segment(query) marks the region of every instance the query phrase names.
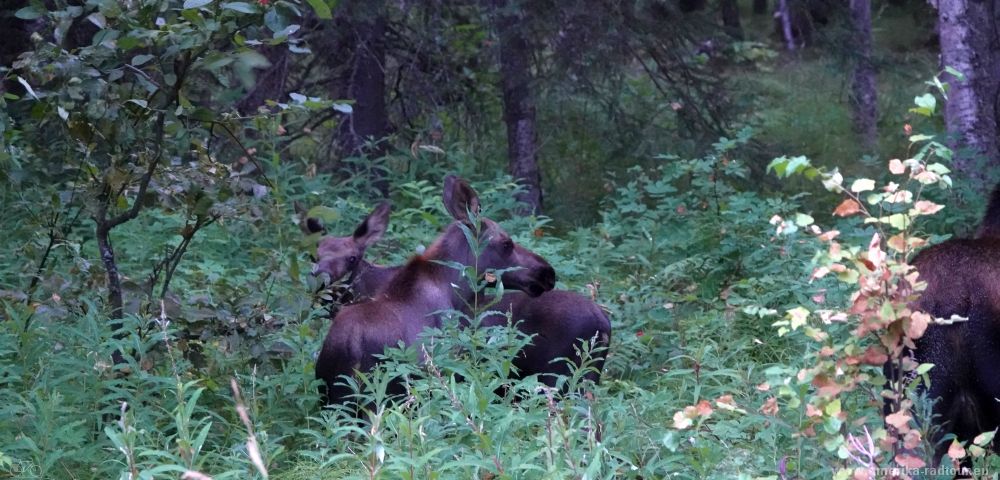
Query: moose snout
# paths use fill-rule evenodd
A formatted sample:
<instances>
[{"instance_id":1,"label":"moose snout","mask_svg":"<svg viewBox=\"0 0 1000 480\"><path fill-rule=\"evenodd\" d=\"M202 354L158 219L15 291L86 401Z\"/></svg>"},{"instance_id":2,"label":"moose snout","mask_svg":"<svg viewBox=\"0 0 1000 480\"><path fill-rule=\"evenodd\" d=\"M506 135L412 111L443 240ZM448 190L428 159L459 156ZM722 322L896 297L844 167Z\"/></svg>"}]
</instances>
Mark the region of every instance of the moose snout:
<instances>
[{"instance_id":1,"label":"moose snout","mask_svg":"<svg viewBox=\"0 0 1000 480\"><path fill-rule=\"evenodd\" d=\"M553 289L556 282L556 274L554 269L550 265L546 265L538 268L533 274L532 281L527 285L526 292L529 296L536 297L541 295L544 293Z\"/></svg>"},{"instance_id":2,"label":"moose snout","mask_svg":"<svg viewBox=\"0 0 1000 480\"><path fill-rule=\"evenodd\" d=\"M539 275L539 282L543 287L547 291L553 289L557 280L557 276L554 268L550 265L546 265L542 270Z\"/></svg>"}]
</instances>

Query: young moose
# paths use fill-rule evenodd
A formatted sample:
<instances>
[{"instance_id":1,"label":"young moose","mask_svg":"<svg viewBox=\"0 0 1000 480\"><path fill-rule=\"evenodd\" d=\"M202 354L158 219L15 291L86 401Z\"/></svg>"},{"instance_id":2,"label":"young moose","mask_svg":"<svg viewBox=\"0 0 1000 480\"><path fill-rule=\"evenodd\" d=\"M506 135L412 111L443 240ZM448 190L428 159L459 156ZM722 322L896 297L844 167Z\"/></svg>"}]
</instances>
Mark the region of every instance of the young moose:
<instances>
[{"instance_id":1,"label":"young moose","mask_svg":"<svg viewBox=\"0 0 1000 480\"><path fill-rule=\"evenodd\" d=\"M915 360L920 363L932 363L936 366L928 373L931 382L928 397L936 400L933 411L942 433L954 433L959 440L968 441L980 433L1000 428L1000 332L1000 185L994 190L975 239L952 239L921 251L912 262L927 286L914 308L939 318L949 318L955 315L967 317L968 321L945 325L932 324L916 343ZM939 446L934 462L940 461L948 446L947 442Z\"/></svg>"},{"instance_id":2,"label":"young moose","mask_svg":"<svg viewBox=\"0 0 1000 480\"><path fill-rule=\"evenodd\" d=\"M501 312L511 312L511 318L523 333L533 337L532 342L513 361L520 378L536 374L543 383L554 388L559 375L567 376L571 373L570 365L558 359L570 359L578 368L582 362L579 353L584 341L592 341L594 366L584 377L598 383L610 341L611 329L610 321L602 309L590 299L577 293L564 290L553 290L536 298L517 291L507 293L490 309ZM349 275L348 284L355 297L361 299L374 297L383 290L401 267L380 266L369 263L363 257L366 247L374 243L386 229L388 220L387 207L384 203L378 207L361 223L351 237L328 237L321 240L318 250L318 258L314 274L326 273L332 281ZM492 315L483 320L482 326L506 325L508 320L505 315ZM315 231L326 231L314 226ZM314 221L308 225L319 225Z\"/></svg>"},{"instance_id":3,"label":"young moose","mask_svg":"<svg viewBox=\"0 0 1000 480\"><path fill-rule=\"evenodd\" d=\"M347 276L347 282L355 302L371 299L386 286L401 266L389 267L372 264L364 259L366 249L380 239L387 229L391 207L390 202L382 202L361 223L349 237L323 237L319 242L317 248L317 258L312 271L313 275L325 274L332 282ZM308 233L327 232L318 219L304 218L302 223L307 226L304 231Z\"/></svg>"},{"instance_id":4,"label":"young moose","mask_svg":"<svg viewBox=\"0 0 1000 480\"><path fill-rule=\"evenodd\" d=\"M480 217L480 240L485 247L476 258L467 242L461 226L473 227L468 213L479 213L479 197L464 180L450 175L445 178L444 203L447 210L455 220L423 254L413 258L397 272L385 289L370 301L344 307L335 317L317 361L316 374L324 383L321 393L326 403L344 403L351 390L340 383L340 376L370 370L376 363L376 355L401 341L407 345L414 343L425 328L441 326L436 312L459 308L475 294L460 278L460 272L439 262L455 262L466 266L475 265L479 276L489 269L521 268L503 273L502 280L509 287L537 296L553 288L556 278L554 270L544 259L516 244L496 222Z\"/></svg>"}]
</instances>

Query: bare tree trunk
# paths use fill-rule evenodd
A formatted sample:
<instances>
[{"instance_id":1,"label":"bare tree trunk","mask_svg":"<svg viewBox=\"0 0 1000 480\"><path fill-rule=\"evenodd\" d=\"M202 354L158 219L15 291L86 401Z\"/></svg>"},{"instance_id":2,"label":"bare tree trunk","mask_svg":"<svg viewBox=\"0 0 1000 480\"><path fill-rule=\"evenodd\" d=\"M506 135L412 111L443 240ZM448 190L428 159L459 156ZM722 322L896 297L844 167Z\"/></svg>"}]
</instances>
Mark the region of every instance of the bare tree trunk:
<instances>
[{"instance_id":1,"label":"bare tree trunk","mask_svg":"<svg viewBox=\"0 0 1000 480\"><path fill-rule=\"evenodd\" d=\"M855 130L860 135L862 144L866 153L875 153L878 147L877 124L878 109L877 100L877 86L876 73L872 59L871 0L851 0L850 5L853 30L854 51L856 56L852 81L852 91L850 100L853 112Z\"/></svg>"},{"instance_id":2,"label":"bare tree trunk","mask_svg":"<svg viewBox=\"0 0 1000 480\"><path fill-rule=\"evenodd\" d=\"M997 0L938 0L937 4L942 66L953 68L965 76L964 81L946 73L944 78L949 84L948 101L945 108L945 118L948 132L955 140L955 147L961 150L955 158L955 166L970 176L982 178L982 174L973 160L977 157L984 158L988 167L1000 168L1000 156L998 150L997 100L1000 77L996 26Z\"/></svg>"},{"instance_id":3,"label":"bare tree trunk","mask_svg":"<svg viewBox=\"0 0 1000 480\"><path fill-rule=\"evenodd\" d=\"M678 5L680 10L685 13L702 10L706 7L707 0L679 0Z\"/></svg>"},{"instance_id":4,"label":"bare tree trunk","mask_svg":"<svg viewBox=\"0 0 1000 480\"><path fill-rule=\"evenodd\" d=\"M0 31L3 39L0 43L0 66L10 67L20 54L31 49L30 35L28 22L14 16L15 12L29 4L28 0L0 0ZM0 95L5 91L15 92L20 95L23 89L17 82L11 79L0 79Z\"/></svg>"},{"instance_id":5,"label":"bare tree trunk","mask_svg":"<svg viewBox=\"0 0 1000 480\"><path fill-rule=\"evenodd\" d=\"M531 90L532 74L530 68L531 48L527 40L519 29L522 23L519 15L505 10L508 5L507 0L493 0L496 27L499 37L501 81L502 85L504 118L507 130L509 171L514 178L526 188L517 198L529 207L522 214L541 213L543 204L540 173L537 156L538 146L536 124L536 112Z\"/></svg>"},{"instance_id":6,"label":"bare tree trunk","mask_svg":"<svg viewBox=\"0 0 1000 480\"><path fill-rule=\"evenodd\" d=\"M123 338L117 331L121 329L124 316L124 303L119 269L110 236L113 229L136 218L143 207L143 201L163 155L167 114L177 103L192 61L189 55L182 55L182 58L175 61L176 79L163 104L158 110L153 129L153 136L155 143L155 151L148 160L146 170L140 179L135 198L131 207L118 215L110 216L110 209L120 191L116 193L108 181L104 181L97 197L98 202L96 211L93 217L100 256L106 272L108 289L108 302L111 308L110 317L110 326L115 332L115 338ZM113 354L114 363L119 364L124 362L124 353L117 350Z\"/></svg>"},{"instance_id":7,"label":"bare tree trunk","mask_svg":"<svg viewBox=\"0 0 1000 480\"><path fill-rule=\"evenodd\" d=\"M354 100L353 112L345 117L340 126L338 143L342 154L349 156L358 156L367 155L371 158L379 158L385 155L386 150L383 141L388 133L388 120L385 98L385 66L386 53L385 36L387 25L384 0L363 2L354 8L353 30L355 34L354 57L348 87L348 98ZM384 196L388 196L388 182L382 171L372 171L374 185ZM367 142L377 142L372 149L365 149Z\"/></svg>"},{"instance_id":8,"label":"bare tree trunk","mask_svg":"<svg viewBox=\"0 0 1000 480\"><path fill-rule=\"evenodd\" d=\"M753 13L757 15L768 14L768 0L753 0Z\"/></svg>"},{"instance_id":9,"label":"bare tree trunk","mask_svg":"<svg viewBox=\"0 0 1000 480\"><path fill-rule=\"evenodd\" d=\"M720 0L719 5L723 24L728 34L734 38L739 39L743 39L743 34L741 25L737 0Z\"/></svg>"},{"instance_id":10,"label":"bare tree trunk","mask_svg":"<svg viewBox=\"0 0 1000 480\"><path fill-rule=\"evenodd\" d=\"M791 12L788 4L788 0L778 0L778 13L781 22L783 35L786 42L786 46L789 51L795 50L795 42L791 22Z\"/></svg>"},{"instance_id":11,"label":"bare tree trunk","mask_svg":"<svg viewBox=\"0 0 1000 480\"><path fill-rule=\"evenodd\" d=\"M289 70L289 50L287 45L282 44L273 46L263 46L260 51L268 60L271 65L267 69L257 71L256 84L236 105L237 110L244 114L252 114L268 100L283 101L287 99L281 98L284 94Z\"/></svg>"}]
</instances>

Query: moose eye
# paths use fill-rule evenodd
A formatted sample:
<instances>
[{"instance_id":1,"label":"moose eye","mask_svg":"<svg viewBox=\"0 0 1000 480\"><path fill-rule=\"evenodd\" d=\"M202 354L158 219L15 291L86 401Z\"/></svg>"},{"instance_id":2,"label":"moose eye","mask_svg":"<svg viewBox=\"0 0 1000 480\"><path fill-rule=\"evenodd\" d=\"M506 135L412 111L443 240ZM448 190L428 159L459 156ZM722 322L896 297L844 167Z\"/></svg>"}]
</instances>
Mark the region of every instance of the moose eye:
<instances>
[{"instance_id":1,"label":"moose eye","mask_svg":"<svg viewBox=\"0 0 1000 480\"><path fill-rule=\"evenodd\" d=\"M503 246L504 250L510 252L508 251L512 251L514 247L514 243L512 239L509 238L504 241Z\"/></svg>"},{"instance_id":2,"label":"moose eye","mask_svg":"<svg viewBox=\"0 0 1000 480\"><path fill-rule=\"evenodd\" d=\"M357 257L355 256L350 256L348 260L350 264L353 264L357 262Z\"/></svg>"}]
</instances>

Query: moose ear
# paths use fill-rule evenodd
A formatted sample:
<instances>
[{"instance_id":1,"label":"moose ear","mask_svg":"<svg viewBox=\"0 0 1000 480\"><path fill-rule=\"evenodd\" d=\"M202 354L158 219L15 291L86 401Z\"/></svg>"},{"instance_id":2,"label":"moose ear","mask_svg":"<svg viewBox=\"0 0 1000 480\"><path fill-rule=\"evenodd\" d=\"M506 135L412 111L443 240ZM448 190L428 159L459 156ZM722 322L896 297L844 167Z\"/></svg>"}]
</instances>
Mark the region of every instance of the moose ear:
<instances>
[{"instance_id":1,"label":"moose ear","mask_svg":"<svg viewBox=\"0 0 1000 480\"><path fill-rule=\"evenodd\" d=\"M389 217L391 209L391 202L385 201L380 204L362 221L353 234L355 241L367 247L377 242L386 231L389 221Z\"/></svg>"},{"instance_id":2,"label":"moose ear","mask_svg":"<svg viewBox=\"0 0 1000 480\"><path fill-rule=\"evenodd\" d=\"M318 233L326 234L326 229L321 219L308 216L308 210L302 204L296 201L293 204L295 211L299 218L299 228L307 235Z\"/></svg>"},{"instance_id":3,"label":"moose ear","mask_svg":"<svg viewBox=\"0 0 1000 480\"><path fill-rule=\"evenodd\" d=\"M465 180L453 175L447 175L444 182L443 200L445 208L454 219L465 223L469 223L468 212L478 215L480 210L480 204L478 195L469 185Z\"/></svg>"}]
</instances>

